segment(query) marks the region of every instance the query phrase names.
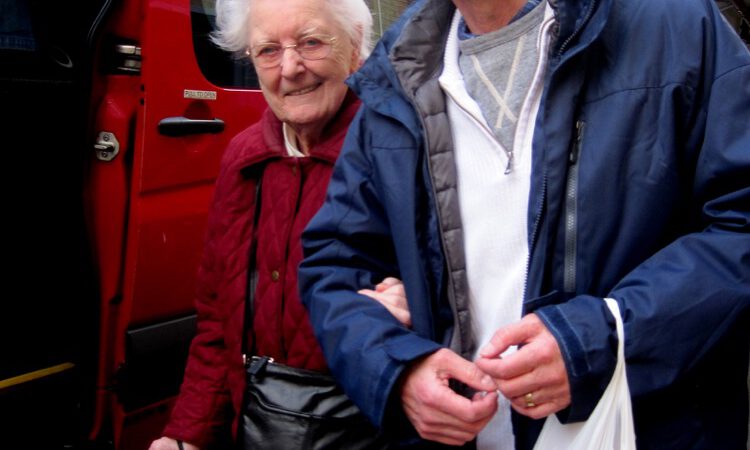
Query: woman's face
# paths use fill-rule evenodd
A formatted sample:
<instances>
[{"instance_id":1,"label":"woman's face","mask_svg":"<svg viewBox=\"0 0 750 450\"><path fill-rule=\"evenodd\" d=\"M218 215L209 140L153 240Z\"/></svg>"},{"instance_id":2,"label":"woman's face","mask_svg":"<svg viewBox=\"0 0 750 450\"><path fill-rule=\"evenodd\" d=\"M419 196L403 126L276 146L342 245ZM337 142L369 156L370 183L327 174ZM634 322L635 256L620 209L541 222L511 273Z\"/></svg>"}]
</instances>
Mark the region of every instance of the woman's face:
<instances>
[{"instance_id":1,"label":"woman's face","mask_svg":"<svg viewBox=\"0 0 750 450\"><path fill-rule=\"evenodd\" d=\"M339 109L347 91L344 79L359 67L359 49L353 46L350 39L334 22L323 0L252 0L250 15L250 52L255 58L258 47L270 43L279 44L283 47L301 43L307 37L321 38L335 37L330 52L325 58L316 60L303 59L295 48L282 48L279 66L265 68L254 58L262 91L271 109L280 120L289 124L299 133L305 130L321 130Z\"/></svg>"}]
</instances>

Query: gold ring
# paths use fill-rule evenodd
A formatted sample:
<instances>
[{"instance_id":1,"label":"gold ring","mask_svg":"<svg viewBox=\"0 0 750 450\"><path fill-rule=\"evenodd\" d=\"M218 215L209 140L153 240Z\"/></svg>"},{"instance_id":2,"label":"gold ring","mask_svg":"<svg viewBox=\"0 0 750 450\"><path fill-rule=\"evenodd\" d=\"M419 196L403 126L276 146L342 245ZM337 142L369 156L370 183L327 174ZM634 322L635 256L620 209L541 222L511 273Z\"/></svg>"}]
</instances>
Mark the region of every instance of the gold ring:
<instances>
[{"instance_id":1,"label":"gold ring","mask_svg":"<svg viewBox=\"0 0 750 450\"><path fill-rule=\"evenodd\" d=\"M533 394L530 392L524 395L524 399L526 403L526 407L529 408L535 407L536 405L533 400Z\"/></svg>"}]
</instances>

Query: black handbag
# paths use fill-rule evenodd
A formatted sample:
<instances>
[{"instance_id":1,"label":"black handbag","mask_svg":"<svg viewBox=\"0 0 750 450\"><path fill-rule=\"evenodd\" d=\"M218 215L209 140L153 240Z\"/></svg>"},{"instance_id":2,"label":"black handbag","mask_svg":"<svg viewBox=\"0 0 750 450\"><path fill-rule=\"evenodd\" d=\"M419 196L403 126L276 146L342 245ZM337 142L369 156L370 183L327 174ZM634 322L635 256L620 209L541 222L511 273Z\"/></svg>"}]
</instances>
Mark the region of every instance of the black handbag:
<instances>
[{"instance_id":1,"label":"black handbag","mask_svg":"<svg viewBox=\"0 0 750 450\"><path fill-rule=\"evenodd\" d=\"M247 450L344 449L363 450L388 448L387 440L369 421L343 391L332 376L323 373L291 367L277 363L267 356L253 356L246 360L246 387L239 433L240 448ZM254 238L250 246L248 296L245 321L252 325L256 281L254 272L256 240ZM254 330L248 326L253 344L248 350L246 338L249 333L243 333L243 349L246 355L255 353L255 341ZM260 190L261 178L259 177L256 192L256 204L253 231L257 230L258 216L260 212Z\"/></svg>"},{"instance_id":2,"label":"black handbag","mask_svg":"<svg viewBox=\"0 0 750 450\"><path fill-rule=\"evenodd\" d=\"M351 401L330 375L275 363L271 358L254 356L250 359L247 369L247 390L242 425L243 449L348 449L388 449L387 441Z\"/></svg>"}]
</instances>

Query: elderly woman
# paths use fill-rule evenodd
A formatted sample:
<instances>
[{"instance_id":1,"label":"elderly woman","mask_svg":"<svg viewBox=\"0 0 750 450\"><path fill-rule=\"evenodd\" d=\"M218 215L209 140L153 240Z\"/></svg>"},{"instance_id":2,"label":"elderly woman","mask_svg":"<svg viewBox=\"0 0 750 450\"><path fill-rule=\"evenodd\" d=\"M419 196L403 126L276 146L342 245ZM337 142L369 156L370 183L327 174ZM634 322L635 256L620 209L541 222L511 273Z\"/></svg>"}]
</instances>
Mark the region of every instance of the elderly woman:
<instances>
[{"instance_id":1,"label":"elderly woman","mask_svg":"<svg viewBox=\"0 0 750 450\"><path fill-rule=\"evenodd\" d=\"M343 82L359 66L370 51L371 15L363 0L218 0L216 43L228 50L248 54L256 69L268 107L259 121L234 138L224 154L209 217L204 253L199 271L197 299L198 329L190 350L184 381L164 436L151 444L151 450L208 448L226 444L229 425L236 432L241 414L249 414L242 404L247 381L243 352L270 357L286 366L316 372L328 372L326 362L312 332L305 309L298 298L297 269L302 257L300 233L322 204L332 170L349 125L360 103ZM410 324L401 282L390 277L365 294L379 301L404 324ZM252 312L245 321L248 298Z\"/></svg>"}]
</instances>

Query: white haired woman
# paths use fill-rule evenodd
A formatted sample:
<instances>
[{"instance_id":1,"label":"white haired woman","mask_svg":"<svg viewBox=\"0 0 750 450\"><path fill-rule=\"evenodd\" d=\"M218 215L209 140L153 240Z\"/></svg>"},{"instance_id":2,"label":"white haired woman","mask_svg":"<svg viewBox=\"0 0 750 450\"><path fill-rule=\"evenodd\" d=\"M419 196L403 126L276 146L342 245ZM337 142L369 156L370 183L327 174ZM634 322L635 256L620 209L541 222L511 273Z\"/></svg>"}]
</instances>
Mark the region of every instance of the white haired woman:
<instances>
[{"instance_id":1,"label":"white haired woman","mask_svg":"<svg viewBox=\"0 0 750 450\"><path fill-rule=\"evenodd\" d=\"M262 403L248 393L249 369L255 378L254 366L247 361L261 361L262 367L282 367L314 378L329 371L298 296L297 267L302 258L301 231L323 203L327 185L347 129L360 103L343 82L369 54L372 18L363 0L218 0L216 43L229 51L247 53L255 66L268 107L260 121L233 138L224 155L209 218L204 253L199 271L196 304L198 319L197 333L192 343L182 387L163 437L153 442L150 450L202 449L231 446L230 428L246 448L307 448L320 445L306 441L311 433L277 418L256 427L254 420L268 420L253 405ZM382 440L370 423L335 421L337 429L315 438L329 448L353 448L346 439L371 433L373 437L367 448L383 447ZM388 277L363 294L377 300L406 326L410 324L401 282ZM291 404L308 394L287 385L280 394ZM277 433L263 434L266 425L272 426L286 427ZM246 353L264 358L245 358ZM314 406L326 405L316 400Z\"/></svg>"}]
</instances>

